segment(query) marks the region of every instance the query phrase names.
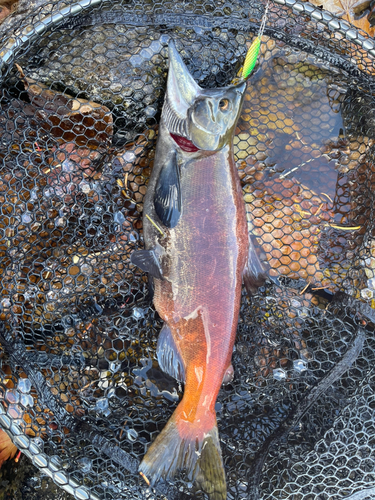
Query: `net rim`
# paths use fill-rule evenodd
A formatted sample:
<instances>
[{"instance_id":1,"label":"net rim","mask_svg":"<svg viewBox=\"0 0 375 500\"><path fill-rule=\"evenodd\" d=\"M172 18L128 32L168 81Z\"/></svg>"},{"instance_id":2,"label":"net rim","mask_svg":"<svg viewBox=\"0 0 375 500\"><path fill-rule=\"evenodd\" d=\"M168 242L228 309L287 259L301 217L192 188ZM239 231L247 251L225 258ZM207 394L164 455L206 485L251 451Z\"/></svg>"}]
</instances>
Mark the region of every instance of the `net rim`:
<instances>
[{"instance_id":1,"label":"net rim","mask_svg":"<svg viewBox=\"0 0 375 500\"><path fill-rule=\"evenodd\" d=\"M6 66L27 44L31 44L37 36L41 35L47 30L72 17L81 14L91 8L110 3L113 0L80 0L52 14L46 16L34 25L30 24L24 27L21 33L13 37L4 48L0 47L0 73ZM306 14L314 20L320 22L329 28L333 33L337 33L343 36L349 41L354 43L375 58L375 42L369 37L367 37L351 24L339 18L327 11L316 7L308 2L302 2L299 0L270 0L276 4L288 7L300 14L302 13Z\"/></svg>"}]
</instances>

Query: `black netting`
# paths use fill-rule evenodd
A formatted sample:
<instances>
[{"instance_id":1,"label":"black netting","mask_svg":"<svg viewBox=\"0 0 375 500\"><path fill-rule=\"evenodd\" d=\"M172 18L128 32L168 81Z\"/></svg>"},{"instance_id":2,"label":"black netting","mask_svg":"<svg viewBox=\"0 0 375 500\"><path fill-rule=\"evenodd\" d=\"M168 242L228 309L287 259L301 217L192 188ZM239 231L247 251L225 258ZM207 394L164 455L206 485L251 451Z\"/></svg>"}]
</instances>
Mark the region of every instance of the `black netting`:
<instances>
[{"instance_id":1,"label":"black netting","mask_svg":"<svg viewBox=\"0 0 375 500\"><path fill-rule=\"evenodd\" d=\"M4 23L0 43L1 68L0 119L0 425L43 474L28 470L20 488L24 498L63 498L48 477L77 499L207 498L186 480L184 472L172 482L150 488L138 474L140 460L172 414L184 391L180 384L160 370L154 353L161 322L150 301L147 276L129 262L132 251L142 248L142 205L153 163L168 68L168 41L172 38L193 76L202 87L227 86L238 73L264 12L264 3L252 1L210 2L92 1L77 3L51 1ZM291 6L271 4L257 68L249 80L243 108L234 139L234 150L248 213L249 231L256 237L262 259L268 262L270 281L250 300L244 293L233 359L235 379L221 390L216 407L229 499L362 499L375 497L374 452L374 373L375 243L373 218L375 171L374 154L374 44L351 26L306 3L290 2Z\"/></svg>"}]
</instances>

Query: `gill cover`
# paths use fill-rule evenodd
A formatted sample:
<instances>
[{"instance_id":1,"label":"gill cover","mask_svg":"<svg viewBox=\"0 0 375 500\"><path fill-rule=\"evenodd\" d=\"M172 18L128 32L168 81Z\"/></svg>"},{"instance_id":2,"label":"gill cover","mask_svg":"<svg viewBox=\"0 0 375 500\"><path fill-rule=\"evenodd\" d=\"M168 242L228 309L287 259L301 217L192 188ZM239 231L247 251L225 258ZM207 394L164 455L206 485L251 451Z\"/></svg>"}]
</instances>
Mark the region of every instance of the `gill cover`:
<instances>
[{"instance_id":1,"label":"gill cover","mask_svg":"<svg viewBox=\"0 0 375 500\"><path fill-rule=\"evenodd\" d=\"M214 89L202 89L194 80L177 50L172 39L169 44L169 70L166 97L162 115L170 133L184 138L193 143L197 149L209 151L216 151L220 149L231 140L237 120L241 110L243 97L246 86L245 82L236 85Z\"/></svg>"}]
</instances>

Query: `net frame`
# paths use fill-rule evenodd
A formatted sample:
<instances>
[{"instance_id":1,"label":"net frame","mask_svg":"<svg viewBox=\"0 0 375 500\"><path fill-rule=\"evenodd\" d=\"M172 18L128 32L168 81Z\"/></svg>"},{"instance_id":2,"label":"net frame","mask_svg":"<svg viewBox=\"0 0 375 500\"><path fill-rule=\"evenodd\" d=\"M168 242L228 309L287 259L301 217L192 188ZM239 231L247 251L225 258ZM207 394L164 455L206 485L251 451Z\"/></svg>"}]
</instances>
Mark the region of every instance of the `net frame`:
<instances>
[{"instance_id":1,"label":"net frame","mask_svg":"<svg viewBox=\"0 0 375 500\"><path fill-rule=\"evenodd\" d=\"M79 484L62 470L61 466L56 459L52 459L43 453L42 449L35 444L27 436L23 434L22 429L7 416L5 408L0 404L0 424L11 436L15 444L32 460L34 464L41 468L52 478L54 482L79 499L90 498L97 500L97 496L84 486ZM63 22L69 17L79 16L88 9L107 3L107 1L85 0L63 8L62 10L50 15L45 16L39 23L30 25L16 33L14 41L9 40L0 53L2 60L1 69L4 69L14 61L20 52L32 44L35 38L43 34L46 30ZM275 0L277 4L291 8L294 12L305 15L316 22L320 22L326 26L333 32L340 34L344 38L355 45L361 47L365 53L375 56L375 44L348 23L338 19L331 14L317 9L309 4L296 1L287 1ZM252 21L246 24L249 31L253 31L258 25ZM275 37L275 31L266 29L264 33ZM362 80L361 75L353 68L353 74ZM293 44L293 37L284 37L289 43ZM347 69L354 64L343 61ZM367 310L367 317L372 316L372 311ZM322 59L329 56L321 52ZM307 45L304 49L308 51L309 47ZM363 310L365 306L359 306ZM280 34L280 39L284 38Z\"/></svg>"}]
</instances>

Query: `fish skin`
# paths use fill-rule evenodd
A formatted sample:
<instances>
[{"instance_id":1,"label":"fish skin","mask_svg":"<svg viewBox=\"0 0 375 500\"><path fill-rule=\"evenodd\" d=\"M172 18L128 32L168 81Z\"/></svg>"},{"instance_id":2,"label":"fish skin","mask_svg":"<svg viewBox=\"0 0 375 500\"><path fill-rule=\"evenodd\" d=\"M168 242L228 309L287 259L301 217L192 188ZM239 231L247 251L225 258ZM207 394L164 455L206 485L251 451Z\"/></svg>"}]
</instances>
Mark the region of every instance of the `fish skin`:
<instances>
[{"instance_id":1,"label":"fish skin","mask_svg":"<svg viewBox=\"0 0 375 500\"><path fill-rule=\"evenodd\" d=\"M233 138L235 126L241 110L245 84L222 89L204 90L197 86L179 56L173 44L169 44L170 64L167 93L160 124L154 165L145 199L143 220L145 246L158 256L163 278L154 278L154 305L172 335L166 351L175 353L175 360L171 360L170 366L178 365L177 358L182 362L186 378L183 398L168 423L150 447L142 462L139 470L153 483L161 478L171 479L181 467L186 469L187 475L214 500L226 500L226 484L216 423L215 404L222 383L232 371L231 359L238 321L243 275L250 249L245 207L241 186L233 156ZM155 211L155 190L163 168L175 156L178 165L181 212L175 227L166 227ZM232 116L217 119L218 105L223 98L230 100ZM176 130L184 131L186 140L192 142L192 147L185 148L185 143L174 140ZM175 97L182 107L182 112L177 108L175 118L171 99ZM177 91L175 87L178 79L186 83ZM164 234L157 230L150 220L156 223ZM162 346L158 350L158 358L163 355ZM199 147L205 145L209 149L203 150ZM256 280L262 280L262 276L255 276ZM174 96L175 91L183 95ZM210 124L210 114L214 123Z\"/></svg>"}]
</instances>

